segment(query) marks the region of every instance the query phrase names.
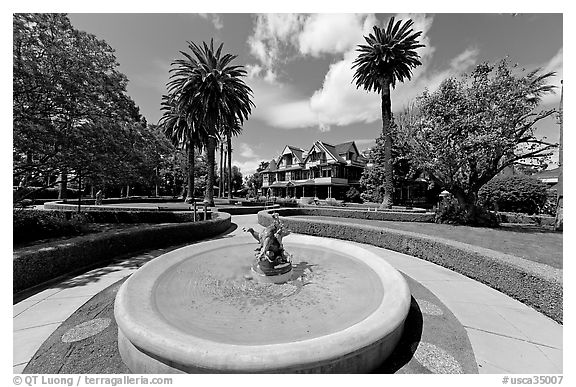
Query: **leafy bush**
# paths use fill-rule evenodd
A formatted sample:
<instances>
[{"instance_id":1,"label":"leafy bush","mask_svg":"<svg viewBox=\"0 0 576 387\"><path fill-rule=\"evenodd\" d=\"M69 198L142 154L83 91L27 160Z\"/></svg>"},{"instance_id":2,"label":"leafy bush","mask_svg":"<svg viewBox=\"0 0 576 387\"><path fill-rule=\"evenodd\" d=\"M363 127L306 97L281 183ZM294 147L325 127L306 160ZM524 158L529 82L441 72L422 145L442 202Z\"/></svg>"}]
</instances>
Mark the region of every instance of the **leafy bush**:
<instances>
[{"instance_id":1,"label":"leafy bush","mask_svg":"<svg viewBox=\"0 0 576 387\"><path fill-rule=\"evenodd\" d=\"M300 203L304 205L308 205L313 203L314 201L314 197L303 197L300 199Z\"/></svg>"},{"instance_id":2,"label":"leafy bush","mask_svg":"<svg viewBox=\"0 0 576 387\"><path fill-rule=\"evenodd\" d=\"M47 188L39 187L20 187L13 191L13 201L17 202L24 199L58 199L59 193L59 189L52 187ZM78 198L78 190L68 188L66 192L67 192L67 199Z\"/></svg>"},{"instance_id":3,"label":"leafy bush","mask_svg":"<svg viewBox=\"0 0 576 387\"><path fill-rule=\"evenodd\" d=\"M354 203L362 203L362 200L360 192L354 187L350 187L348 191L346 193L347 200Z\"/></svg>"},{"instance_id":4,"label":"leafy bush","mask_svg":"<svg viewBox=\"0 0 576 387\"><path fill-rule=\"evenodd\" d=\"M339 200L337 200L333 198L328 198L324 201L326 205L339 207L343 206L343 202Z\"/></svg>"},{"instance_id":5,"label":"leafy bush","mask_svg":"<svg viewBox=\"0 0 576 387\"><path fill-rule=\"evenodd\" d=\"M547 198L545 203L542 207L540 212L543 214L552 216L556 216L557 203L558 197L558 191L555 189L548 189L547 192Z\"/></svg>"},{"instance_id":6,"label":"leafy bush","mask_svg":"<svg viewBox=\"0 0 576 387\"><path fill-rule=\"evenodd\" d=\"M491 212L484 208L476 206L475 215L472 219L469 213L465 210L455 198L447 199L440 203L439 204L435 217L435 222L437 223L461 225L496 227L498 226L498 220L496 214Z\"/></svg>"},{"instance_id":7,"label":"leafy bush","mask_svg":"<svg viewBox=\"0 0 576 387\"><path fill-rule=\"evenodd\" d=\"M545 205L547 198L547 188L546 184L530 176L518 175L512 176L500 176L493 179L481 188L479 192L479 204L488 209L505 212L515 212L531 214L539 213Z\"/></svg>"},{"instance_id":8,"label":"leafy bush","mask_svg":"<svg viewBox=\"0 0 576 387\"><path fill-rule=\"evenodd\" d=\"M295 198L277 198L275 201L275 203L280 205L281 206L293 207L297 206L297 202Z\"/></svg>"},{"instance_id":9,"label":"leafy bush","mask_svg":"<svg viewBox=\"0 0 576 387\"><path fill-rule=\"evenodd\" d=\"M13 210L13 237L14 243L19 243L55 237L78 235L86 231L86 226L88 222L86 215L71 212L59 211L23 210Z\"/></svg>"}]
</instances>

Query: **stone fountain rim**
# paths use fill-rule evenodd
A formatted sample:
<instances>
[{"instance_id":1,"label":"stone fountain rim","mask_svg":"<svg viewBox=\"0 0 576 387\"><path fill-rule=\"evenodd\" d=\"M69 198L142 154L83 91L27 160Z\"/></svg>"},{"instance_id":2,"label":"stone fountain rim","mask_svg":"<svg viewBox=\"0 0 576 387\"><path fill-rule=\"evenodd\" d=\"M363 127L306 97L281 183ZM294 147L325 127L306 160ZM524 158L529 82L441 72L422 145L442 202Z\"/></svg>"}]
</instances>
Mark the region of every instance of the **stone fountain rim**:
<instances>
[{"instance_id":1,"label":"stone fountain rim","mask_svg":"<svg viewBox=\"0 0 576 387\"><path fill-rule=\"evenodd\" d=\"M227 238L204 242L174 250L147 263L127 280L119 290L115 302L115 317L120 331L135 346L144 353L153 354L155 358L169 359L170 363L192 368L247 372L291 368L304 364L318 364L348 356L383 340L403 325L410 306L410 291L403 276L381 257L361 247L335 239L296 234L292 234L283 239L286 247L295 244L318 248L327 248L358 259L368 265L379 277L384 288L382 301L373 313L360 322L334 333L295 342L258 345L244 345L215 342L188 334L169 324L160 314L156 307L153 295L156 284L162 273L192 256L231 245ZM233 245L256 244L252 240L239 240ZM140 306L130 311L130 304Z\"/></svg>"}]
</instances>

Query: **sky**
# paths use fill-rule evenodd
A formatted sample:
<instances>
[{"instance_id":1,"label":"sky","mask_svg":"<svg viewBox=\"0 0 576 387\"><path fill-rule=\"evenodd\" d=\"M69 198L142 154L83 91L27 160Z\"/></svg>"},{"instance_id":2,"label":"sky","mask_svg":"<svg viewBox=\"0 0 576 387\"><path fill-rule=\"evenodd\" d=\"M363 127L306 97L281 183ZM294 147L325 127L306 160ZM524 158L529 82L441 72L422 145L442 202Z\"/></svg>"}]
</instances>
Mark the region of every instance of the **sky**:
<instances>
[{"instance_id":1,"label":"sky","mask_svg":"<svg viewBox=\"0 0 576 387\"><path fill-rule=\"evenodd\" d=\"M426 88L433 91L445 77L457 76L484 61L495 62L507 55L513 63L529 70L540 67L558 73L551 82L559 86L563 75L563 14L361 14L346 13L328 14L232 14L228 13L212 14L190 13L167 14L143 13L70 13L69 17L75 28L91 33L104 40L115 49L120 71L129 78L128 91L149 123L157 123L161 115L160 106L161 96L165 94L171 63L182 56L181 51L189 51L187 41L198 43L214 38L215 44L224 43L224 51L238 56L232 63L245 66L248 73L245 81L254 92L255 107L240 136L233 140L233 164L239 166L244 175L253 173L261 161L268 161L278 155L287 144L309 149L317 139L332 144L355 140L361 150L372 146L381 129L380 97L376 94L357 89L352 82L353 71L350 66L357 55L355 49L375 25L385 26L390 17L414 20L416 29L423 31L421 40L426 46L418 50L423 64L414 70L412 79L396 86L391 95L393 112L399 112ZM540 124L536 135L558 142L559 132L555 119L551 118ZM558 107L561 92L558 86L557 93L545 97L542 108Z\"/></svg>"}]
</instances>

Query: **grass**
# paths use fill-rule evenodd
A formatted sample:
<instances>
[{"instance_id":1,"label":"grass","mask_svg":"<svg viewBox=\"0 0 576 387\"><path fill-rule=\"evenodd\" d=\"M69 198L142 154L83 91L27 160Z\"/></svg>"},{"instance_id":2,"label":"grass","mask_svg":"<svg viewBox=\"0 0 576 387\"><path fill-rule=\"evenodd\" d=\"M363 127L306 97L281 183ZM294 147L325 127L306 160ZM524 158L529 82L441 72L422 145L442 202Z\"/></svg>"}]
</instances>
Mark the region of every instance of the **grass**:
<instances>
[{"instance_id":1,"label":"grass","mask_svg":"<svg viewBox=\"0 0 576 387\"><path fill-rule=\"evenodd\" d=\"M505 227L496 229L429 223L395 222L389 221L375 221L371 220L315 216L314 219L322 219L344 223L361 224L412 232L456 241L494 250L551 266L557 268L563 269L562 233L540 230ZM311 218L307 216L294 216L294 218Z\"/></svg>"}]
</instances>

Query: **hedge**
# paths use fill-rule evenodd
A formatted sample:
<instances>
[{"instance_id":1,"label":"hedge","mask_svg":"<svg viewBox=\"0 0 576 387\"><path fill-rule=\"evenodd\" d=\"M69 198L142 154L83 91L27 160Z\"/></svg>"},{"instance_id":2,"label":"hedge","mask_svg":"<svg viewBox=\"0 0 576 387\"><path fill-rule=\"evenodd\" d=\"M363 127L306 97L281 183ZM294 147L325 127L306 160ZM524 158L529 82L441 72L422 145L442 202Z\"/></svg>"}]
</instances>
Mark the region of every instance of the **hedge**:
<instances>
[{"instance_id":1,"label":"hedge","mask_svg":"<svg viewBox=\"0 0 576 387\"><path fill-rule=\"evenodd\" d=\"M231 215L239 215L256 214L266 208L260 204L259 206L248 205L246 206L242 205L240 206L236 206L218 207L215 209L219 212L223 212L227 213ZM277 204L267 207L276 209L281 207Z\"/></svg>"},{"instance_id":2,"label":"hedge","mask_svg":"<svg viewBox=\"0 0 576 387\"><path fill-rule=\"evenodd\" d=\"M529 215L517 213L513 213L497 212L498 221L501 223L510 223L536 226L544 228L554 228L555 222L555 218L551 216L543 215Z\"/></svg>"},{"instance_id":3,"label":"hedge","mask_svg":"<svg viewBox=\"0 0 576 387\"><path fill-rule=\"evenodd\" d=\"M148 249L159 248L203 239L215 236L224 232L231 226L231 215L223 213L215 213L212 220L174 224L164 224L140 227L115 232L92 234L70 239L63 242L55 242L16 251L13 255L13 294L66 274L83 272L92 267L105 264L122 255Z\"/></svg>"},{"instance_id":4,"label":"hedge","mask_svg":"<svg viewBox=\"0 0 576 387\"><path fill-rule=\"evenodd\" d=\"M110 207L106 206L95 205L94 200L88 199L82 199L80 210L83 211L89 210L90 211L97 211L101 212L108 211L117 211L121 210L130 211L146 211L150 212L169 211L176 211L172 208L162 207L161 203L166 203L169 201L157 202L160 204L155 207L139 207L137 208L128 204L133 203L139 203L136 201L128 202L113 200L107 202L103 200L103 204L127 204L125 207L119 206ZM78 211L78 203L71 201L66 202L58 201L53 201L51 202L44 203L44 209L55 210L59 210ZM200 203L197 204L197 211L203 211L203 205ZM144 202L148 203L148 201L139 201Z\"/></svg>"},{"instance_id":5,"label":"hedge","mask_svg":"<svg viewBox=\"0 0 576 387\"><path fill-rule=\"evenodd\" d=\"M383 211L364 211L352 209L348 209L336 207L307 206L291 209L283 209L285 216L302 215L336 217L362 219L385 221L416 222L434 222L435 213L424 213L409 211L395 211L391 210Z\"/></svg>"},{"instance_id":6,"label":"hedge","mask_svg":"<svg viewBox=\"0 0 576 387\"><path fill-rule=\"evenodd\" d=\"M558 322L563 323L563 287L562 270L510 255L479 247L445 239L415 233L364 225L348 224L323 220L301 219L290 218L291 215L316 215L316 213L307 209L294 210L290 209L281 209L277 211L285 225L294 232L304 234L348 240L378 246L429 261L472 278L504 293L532 307ZM258 215L258 223L266 227L272 222L271 211L260 211Z\"/></svg>"}]
</instances>

